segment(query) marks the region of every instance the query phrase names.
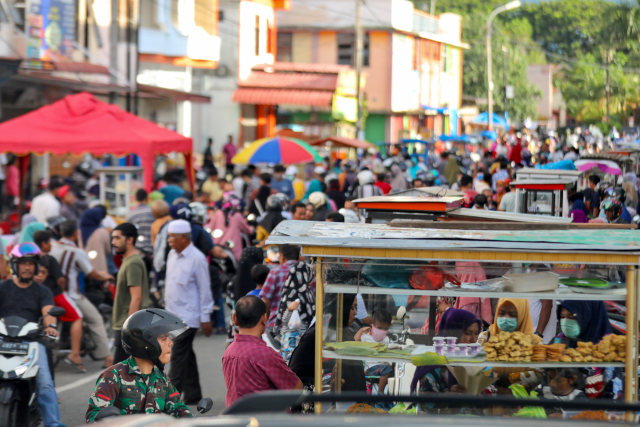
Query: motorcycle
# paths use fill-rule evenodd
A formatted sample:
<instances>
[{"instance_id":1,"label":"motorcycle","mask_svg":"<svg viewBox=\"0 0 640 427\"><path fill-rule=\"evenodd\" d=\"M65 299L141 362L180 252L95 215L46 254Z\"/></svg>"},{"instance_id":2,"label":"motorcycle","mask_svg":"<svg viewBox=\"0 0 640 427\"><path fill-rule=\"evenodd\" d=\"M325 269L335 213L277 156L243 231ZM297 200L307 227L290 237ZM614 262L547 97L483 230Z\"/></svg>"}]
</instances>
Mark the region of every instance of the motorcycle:
<instances>
[{"instance_id":1,"label":"motorcycle","mask_svg":"<svg viewBox=\"0 0 640 427\"><path fill-rule=\"evenodd\" d=\"M30 426L37 426L40 422L40 416L36 394L36 382L38 371L37 362L40 350L39 339L45 337L52 339L44 334L42 323L29 322L18 316L8 316L0 320L0 425L5 427ZM64 315L64 309L52 306L47 315L58 317Z\"/></svg>"},{"instance_id":2,"label":"motorcycle","mask_svg":"<svg viewBox=\"0 0 640 427\"><path fill-rule=\"evenodd\" d=\"M121 416L120 409L114 406L109 406L100 410L96 416L95 419L96 422L112 417ZM200 414L204 414L212 409L213 405L213 400L207 397L202 399L198 402L196 410Z\"/></svg>"}]
</instances>

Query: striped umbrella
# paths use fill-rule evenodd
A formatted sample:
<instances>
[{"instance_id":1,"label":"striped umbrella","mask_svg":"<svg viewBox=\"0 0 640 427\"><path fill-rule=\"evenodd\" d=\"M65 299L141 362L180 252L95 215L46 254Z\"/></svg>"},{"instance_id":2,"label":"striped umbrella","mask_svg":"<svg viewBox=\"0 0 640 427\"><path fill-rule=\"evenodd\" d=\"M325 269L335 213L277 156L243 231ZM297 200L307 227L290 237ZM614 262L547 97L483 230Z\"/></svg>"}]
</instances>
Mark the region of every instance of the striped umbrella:
<instances>
[{"instance_id":1,"label":"striped umbrella","mask_svg":"<svg viewBox=\"0 0 640 427\"><path fill-rule=\"evenodd\" d=\"M287 137L278 136L274 137L260 139L255 141L235 155L232 159L232 163L237 164L254 164L261 163L282 164L287 165L292 164L314 162L321 162L322 158L315 149L305 142L298 139Z\"/></svg>"}]
</instances>

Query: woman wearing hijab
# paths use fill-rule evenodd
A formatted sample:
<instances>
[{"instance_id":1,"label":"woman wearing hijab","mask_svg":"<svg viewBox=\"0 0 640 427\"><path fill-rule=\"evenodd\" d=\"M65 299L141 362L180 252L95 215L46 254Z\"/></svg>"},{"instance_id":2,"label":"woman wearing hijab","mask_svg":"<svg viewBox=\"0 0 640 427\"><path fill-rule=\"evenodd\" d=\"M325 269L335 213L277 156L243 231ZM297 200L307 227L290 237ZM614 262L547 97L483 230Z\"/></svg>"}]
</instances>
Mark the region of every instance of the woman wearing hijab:
<instances>
[{"instance_id":1,"label":"woman wearing hijab","mask_svg":"<svg viewBox=\"0 0 640 427\"><path fill-rule=\"evenodd\" d=\"M238 272L232 281L233 297L234 302L256 288L256 284L250 274L252 267L263 262L264 258L264 254L262 248L252 247L247 247L242 252L238 266Z\"/></svg>"},{"instance_id":2,"label":"woman wearing hijab","mask_svg":"<svg viewBox=\"0 0 640 427\"><path fill-rule=\"evenodd\" d=\"M569 348L576 348L578 341L598 343L607 335L613 333L613 329L609 321L603 301L584 301L566 300L559 303L557 312L562 331L553 342L566 344ZM622 371L617 368L587 368L585 393L590 399L598 398L619 399L621 395Z\"/></svg>"},{"instance_id":3,"label":"woman wearing hijab","mask_svg":"<svg viewBox=\"0 0 640 427\"><path fill-rule=\"evenodd\" d=\"M41 231L46 229L45 225L41 223L37 222L31 222L24 228L22 230L19 237L18 244L29 242L34 242L33 236L37 231Z\"/></svg>"},{"instance_id":4,"label":"woman wearing hijab","mask_svg":"<svg viewBox=\"0 0 640 427\"><path fill-rule=\"evenodd\" d=\"M583 301L565 300L559 304L557 312L561 327L561 332L556 339L556 342L566 343L568 347L575 348L578 341L589 342L596 344L601 341L604 336L613 333L613 329L610 324L603 301Z\"/></svg>"},{"instance_id":5,"label":"woman wearing hijab","mask_svg":"<svg viewBox=\"0 0 640 427\"><path fill-rule=\"evenodd\" d=\"M436 336L449 337L457 337L460 344L471 344L477 341L482 325L482 321L472 313L465 310L450 308L443 315ZM440 366L423 366L416 369L410 388L413 394L417 390L421 393L446 392L463 392L464 390L458 385L456 380L446 367Z\"/></svg>"},{"instance_id":6,"label":"woman wearing hijab","mask_svg":"<svg viewBox=\"0 0 640 427\"><path fill-rule=\"evenodd\" d=\"M529 310L529 304L527 299L504 298L500 298L497 303L494 323L489 328L489 334L494 335L501 331L512 332L521 332L525 334L533 334L534 330Z\"/></svg>"},{"instance_id":7,"label":"woman wearing hijab","mask_svg":"<svg viewBox=\"0 0 640 427\"><path fill-rule=\"evenodd\" d=\"M311 286L315 280L313 271L307 263L300 261L290 267L288 276L283 287L280 305L276 317L275 329L279 331L281 346L280 353L284 360L288 363L293 351L297 346L300 339L303 334L308 328L315 315L315 295ZM300 324L293 327L288 326L294 312L298 313Z\"/></svg>"},{"instance_id":8,"label":"woman wearing hijab","mask_svg":"<svg viewBox=\"0 0 640 427\"><path fill-rule=\"evenodd\" d=\"M569 201L573 203L569 216L571 217L574 223L588 223L587 209L585 204L583 200L584 196L583 192L578 192L571 197Z\"/></svg>"},{"instance_id":9,"label":"woman wearing hijab","mask_svg":"<svg viewBox=\"0 0 640 427\"><path fill-rule=\"evenodd\" d=\"M256 239L261 242L264 242L279 223L285 220L284 216L281 214L288 204L288 197L281 193L277 193L268 198L266 204L266 214L259 223L256 230Z\"/></svg>"},{"instance_id":10,"label":"woman wearing hijab","mask_svg":"<svg viewBox=\"0 0 640 427\"><path fill-rule=\"evenodd\" d=\"M101 223L106 215L106 210L104 206L97 206L86 210L82 215L80 219L80 230L82 242L83 247L86 247L88 241L91 236L95 231L101 227Z\"/></svg>"},{"instance_id":11,"label":"woman wearing hijab","mask_svg":"<svg viewBox=\"0 0 640 427\"><path fill-rule=\"evenodd\" d=\"M241 212L241 199L228 191L223 197L222 210L224 222L224 232L219 242L225 244L230 241L233 245L231 249L236 259L240 258L242 254L243 242L243 234L250 235L254 234L254 229L248 223L246 219ZM214 238L214 243L218 243Z\"/></svg>"}]
</instances>

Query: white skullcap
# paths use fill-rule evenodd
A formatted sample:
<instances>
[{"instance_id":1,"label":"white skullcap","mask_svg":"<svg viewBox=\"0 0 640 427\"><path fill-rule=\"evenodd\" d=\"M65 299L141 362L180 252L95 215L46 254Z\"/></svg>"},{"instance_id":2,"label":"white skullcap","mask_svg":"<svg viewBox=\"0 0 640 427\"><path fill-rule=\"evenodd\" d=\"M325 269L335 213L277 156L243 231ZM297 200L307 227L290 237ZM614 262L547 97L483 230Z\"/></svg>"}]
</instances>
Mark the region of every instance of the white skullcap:
<instances>
[{"instance_id":1,"label":"white skullcap","mask_svg":"<svg viewBox=\"0 0 640 427\"><path fill-rule=\"evenodd\" d=\"M117 225L117 224L113 218L111 216L107 215L101 222L101 225L106 228L109 228L114 229Z\"/></svg>"},{"instance_id":2,"label":"white skullcap","mask_svg":"<svg viewBox=\"0 0 640 427\"><path fill-rule=\"evenodd\" d=\"M326 172L326 169L324 167L320 166L316 166L314 169L314 173L318 174L322 174Z\"/></svg>"},{"instance_id":3,"label":"white skullcap","mask_svg":"<svg viewBox=\"0 0 640 427\"><path fill-rule=\"evenodd\" d=\"M324 205L326 205L327 201L327 197L326 196L323 192L318 191L310 194L308 198L309 203L313 204L316 208L318 208Z\"/></svg>"},{"instance_id":4,"label":"white skullcap","mask_svg":"<svg viewBox=\"0 0 640 427\"><path fill-rule=\"evenodd\" d=\"M168 232L172 234L191 234L191 225L188 221L181 219L176 219L178 220L173 220L169 223L168 228Z\"/></svg>"},{"instance_id":5,"label":"white skullcap","mask_svg":"<svg viewBox=\"0 0 640 427\"><path fill-rule=\"evenodd\" d=\"M298 173L298 170L296 166L294 165L289 165L286 170L285 175L289 175L294 176Z\"/></svg>"}]
</instances>

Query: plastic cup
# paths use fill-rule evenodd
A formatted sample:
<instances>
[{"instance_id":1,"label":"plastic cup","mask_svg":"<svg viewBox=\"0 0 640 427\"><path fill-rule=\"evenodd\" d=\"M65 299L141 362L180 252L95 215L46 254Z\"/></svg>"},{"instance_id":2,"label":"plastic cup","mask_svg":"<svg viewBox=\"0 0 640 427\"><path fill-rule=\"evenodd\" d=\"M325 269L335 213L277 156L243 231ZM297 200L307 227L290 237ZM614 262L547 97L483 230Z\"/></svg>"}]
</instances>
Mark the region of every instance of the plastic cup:
<instances>
[{"instance_id":1,"label":"plastic cup","mask_svg":"<svg viewBox=\"0 0 640 427\"><path fill-rule=\"evenodd\" d=\"M442 341L438 342L434 342L434 349L435 353L440 354L440 355L444 353L444 342Z\"/></svg>"},{"instance_id":2,"label":"plastic cup","mask_svg":"<svg viewBox=\"0 0 640 427\"><path fill-rule=\"evenodd\" d=\"M468 344L458 344L456 348L458 357L459 356L465 356L463 357L469 356L469 348Z\"/></svg>"},{"instance_id":3,"label":"plastic cup","mask_svg":"<svg viewBox=\"0 0 640 427\"><path fill-rule=\"evenodd\" d=\"M480 353L481 348L482 348L481 344L477 343L473 343L475 344L469 344L469 354L470 356L474 356Z\"/></svg>"},{"instance_id":4,"label":"plastic cup","mask_svg":"<svg viewBox=\"0 0 640 427\"><path fill-rule=\"evenodd\" d=\"M445 341L447 345L455 345L457 341L457 337L445 337Z\"/></svg>"}]
</instances>

